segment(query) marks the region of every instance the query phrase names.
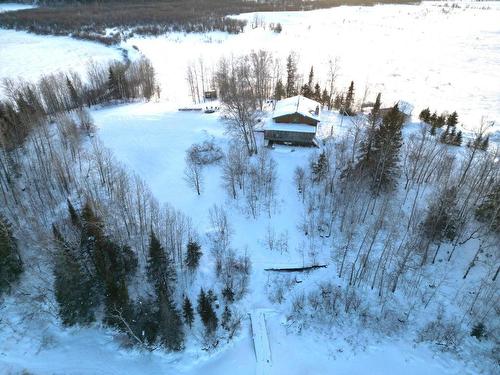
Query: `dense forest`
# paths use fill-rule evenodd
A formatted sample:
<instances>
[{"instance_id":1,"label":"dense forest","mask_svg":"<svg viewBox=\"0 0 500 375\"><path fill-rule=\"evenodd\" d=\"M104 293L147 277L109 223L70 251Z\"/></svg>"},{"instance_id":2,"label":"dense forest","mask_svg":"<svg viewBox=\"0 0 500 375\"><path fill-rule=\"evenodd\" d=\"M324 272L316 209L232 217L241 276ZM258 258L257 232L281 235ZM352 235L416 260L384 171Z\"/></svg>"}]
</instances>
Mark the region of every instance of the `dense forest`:
<instances>
[{"instance_id":1,"label":"dense forest","mask_svg":"<svg viewBox=\"0 0 500 375\"><path fill-rule=\"evenodd\" d=\"M398 0L384 0L380 1L366 0L325 0L309 1L295 0L258 2L238 0L167 0L120 1L112 0L99 1L47 0L38 8L0 14L0 25L7 28L26 30L40 34L71 35L77 38L89 39L108 44L118 43L125 36L118 32L110 35L105 32L107 28L129 29L138 34L156 35L170 31L203 32L219 30L231 33L240 33L245 25L245 21L232 19L227 15L259 11L308 10L337 6L345 4L356 5L369 5L379 3L409 3L414 1Z\"/></svg>"}]
</instances>

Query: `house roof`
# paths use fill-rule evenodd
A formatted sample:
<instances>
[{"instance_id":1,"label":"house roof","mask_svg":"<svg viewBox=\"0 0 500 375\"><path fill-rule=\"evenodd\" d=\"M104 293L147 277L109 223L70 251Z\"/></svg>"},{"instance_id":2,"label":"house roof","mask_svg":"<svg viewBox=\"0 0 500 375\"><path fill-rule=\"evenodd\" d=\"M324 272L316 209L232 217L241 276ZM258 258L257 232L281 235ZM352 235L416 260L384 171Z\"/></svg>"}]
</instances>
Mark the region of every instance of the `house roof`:
<instances>
[{"instance_id":1,"label":"house roof","mask_svg":"<svg viewBox=\"0 0 500 375\"><path fill-rule=\"evenodd\" d=\"M275 109L272 117L273 119L287 115L293 114L297 113L303 116L314 120L319 122L321 114L321 105L317 102L300 95L298 95L285 99L281 100L276 103ZM316 114L316 109L319 109L318 114Z\"/></svg>"},{"instance_id":2,"label":"house roof","mask_svg":"<svg viewBox=\"0 0 500 375\"><path fill-rule=\"evenodd\" d=\"M316 126L312 125L301 124L291 123L275 123L270 121L263 126L263 130L278 131L294 132L305 133L316 133Z\"/></svg>"}]
</instances>

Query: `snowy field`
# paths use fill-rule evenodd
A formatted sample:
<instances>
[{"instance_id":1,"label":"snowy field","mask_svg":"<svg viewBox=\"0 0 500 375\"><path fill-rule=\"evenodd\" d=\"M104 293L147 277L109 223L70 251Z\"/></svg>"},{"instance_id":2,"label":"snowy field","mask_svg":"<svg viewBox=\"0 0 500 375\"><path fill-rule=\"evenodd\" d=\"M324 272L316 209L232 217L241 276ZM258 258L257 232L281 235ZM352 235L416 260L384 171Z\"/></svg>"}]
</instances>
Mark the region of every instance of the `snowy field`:
<instances>
[{"instance_id":1,"label":"snowy field","mask_svg":"<svg viewBox=\"0 0 500 375\"><path fill-rule=\"evenodd\" d=\"M221 170L218 165L205 168L201 197L197 195L184 181L185 152L193 143L211 139L225 150L229 142L218 114L177 112L177 107L189 101L185 76L187 64L202 58L209 66L223 56L244 54L253 49L269 49L282 59L292 50L299 54L301 72L305 74L313 64L319 78L326 82L326 72L323 67L329 59L340 57L339 86L344 86L353 78L360 93L367 84L372 97L380 90L388 103L402 98L415 104L417 113L424 107L440 110L457 110L466 128L474 128L483 115L500 122L500 5L493 2L459 3L460 8L444 8L435 3L412 6L389 5L370 7L343 7L305 13L270 13L261 15L266 22L282 22L283 32L278 35L267 29L249 27L240 36L215 33L200 35L171 34L163 37L130 39L122 46L130 50L133 45L152 60L162 85L162 99L158 102L117 106L92 110L99 137L120 162L143 178L161 203L170 203L191 217L194 225L203 236L209 229L208 211L215 203L224 205L234 229L233 243L240 253L246 250L251 254L253 269L249 293L239 305L243 312L265 311L272 361L264 370L256 363L249 319L245 319L239 336L210 355L198 349L189 341L183 355L173 355L158 351L149 353L123 350L113 339L111 333L95 328L61 330L53 326L44 327L43 334L51 339L42 344L29 337L0 341L0 373L16 373L25 369L35 374L256 374L323 374L362 375L407 374L412 375L477 374L472 348L460 361L450 354L434 352L427 345L360 332L355 324L336 328L327 333L311 329L298 333L286 326L285 315L290 306L271 304L266 293L268 274L263 268L278 265L302 265L301 238L296 227L303 209L292 181L295 167L306 165L314 149L278 147L271 152L278 165L278 205L271 219L263 213L255 220L229 199L221 184ZM64 37L50 37L0 29L0 77L34 79L45 73L71 69L82 72L88 60L101 61L121 58L119 50ZM264 234L269 224L273 224L277 233L288 232L290 248L288 253L270 252L264 248ZM343 134L348 124L339 125L338 115L330 113L322 125L325 135L333 127L335 136ZM323 269L300 280L304 287L315 285L334 271ZM317 260L329 262L330 252L324 251ZM253 21L254 14L237 16ZM201 264L201 272L209 273L208 266Z\"/></svg>"},{"instance_id":2,"label":"snowy field","mask_svg":"<svg viewBox=\"0 0 500 375\"><path fill-rule=\"evenodd\" d=\"M122 58L121 52L115 48L110 48L97 43L76 40L69 37L51 36L41 36L19 31L0 29L0 81L6 78L15 79L19 78L29 81L37 80L41 75L59 72L67 72L71 70L81 74L85 74L87 65L91 60L98 63ZM24 5L7 3L0 5L0 11L12 11L29 7Z\"/></svg>"},{"instance_id":3,"label":"snowy field","mask_svg":"<svg viewBox=\"0 0 500 375\"><path fill-rule=\"evenodd\" d=\"M371 101L379 90L387 103L403 99L414 104L417 112L428 106L439 111L457 110L466 128L476 127L484 115L500 124L500 2L458 2L458 8L444 7L442 2L425 2L421 5L382 5L370 7L342 7L306 12L261 13L256 15L266 24L279 22L284 26L281 34L274 33L267 27L251 28L256 14L245 14L237 17L248 20L247 31L238 35L228 35L223 33L195 34L173 34L157 38L134 38L127 41L127 45L135 45L153 61L158 70L165 98L174 101L187 98L188 90L185 80L187 64L202 58L206 66L214 65L222 56L239 55L260 49L269 50L282 59L284 72L284 59L293 50L299 57L299 70L306 78L312 64L318 77L325 85L327 78L327 62L338 57L340 67L337 87L346 87L351 80L355 81L359 97L368 86Z\"/></svg>"}]
</instances>

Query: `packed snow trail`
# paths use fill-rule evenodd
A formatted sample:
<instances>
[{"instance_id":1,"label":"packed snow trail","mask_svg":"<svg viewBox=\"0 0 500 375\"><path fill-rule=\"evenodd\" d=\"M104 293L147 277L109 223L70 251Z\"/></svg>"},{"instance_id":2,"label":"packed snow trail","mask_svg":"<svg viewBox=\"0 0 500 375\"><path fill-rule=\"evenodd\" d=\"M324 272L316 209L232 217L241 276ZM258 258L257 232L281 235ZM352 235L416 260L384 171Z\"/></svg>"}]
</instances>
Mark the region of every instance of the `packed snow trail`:
<instances>
[{"instance_id":1,"label":"packed snow trail","mask_svg":"<svg viewBox=\"0 0 500 375\"><path fill-rule=\"evenodd\" d=\"M264 374L268 374L272 364L271 359L271 351L268 336L264 311L260 310L256 310L250 313L252 334L257 365L256 370L256 375Z\"/></svg>"}]
</instances>

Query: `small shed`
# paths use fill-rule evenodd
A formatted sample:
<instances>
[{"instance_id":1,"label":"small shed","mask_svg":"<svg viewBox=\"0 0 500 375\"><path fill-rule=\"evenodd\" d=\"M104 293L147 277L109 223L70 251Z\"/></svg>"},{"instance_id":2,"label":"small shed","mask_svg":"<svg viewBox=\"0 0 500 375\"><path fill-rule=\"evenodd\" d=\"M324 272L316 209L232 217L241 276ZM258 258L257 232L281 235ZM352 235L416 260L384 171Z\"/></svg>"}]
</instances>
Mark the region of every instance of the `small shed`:
<instances>
[{"instance_id":1,"label":"small shed","mask_svg":"<svg viewBox=\"0 0 500 375\"><path fill-rule=\"evenodd\" d=\"M410 120L411 118L414 107L412 104L401 100L397 102L399 112L404 115L405 121L405 122ZM380 113L382 117L386 115L392 108L393 107L390 107L386 108L382 108L380 109Z\"/></svg>"},{"instance_id":2,"label":"small shed","mask_svg":"<svg viewBox=\"0 0 500 375\"><path fill-rule=\"evenodd\" d=\"M276 102L272 118L264 127L264 138L269 142L273 142L306 146L317 146L316 135L317 127L320 122L321 112L321 107L319 103L315 101L299 95Z\"/></svg>"},{"instance_id":3,"label":"small shed","mask_svg":"<svg viewBox=\"0 0 500 375\"><path fill-rule=\"evenodd\" d=\"M204 91L204 98L207 100L213 100L217 99L217 91L215 90Z\"/></svg>"}]
</instances>

